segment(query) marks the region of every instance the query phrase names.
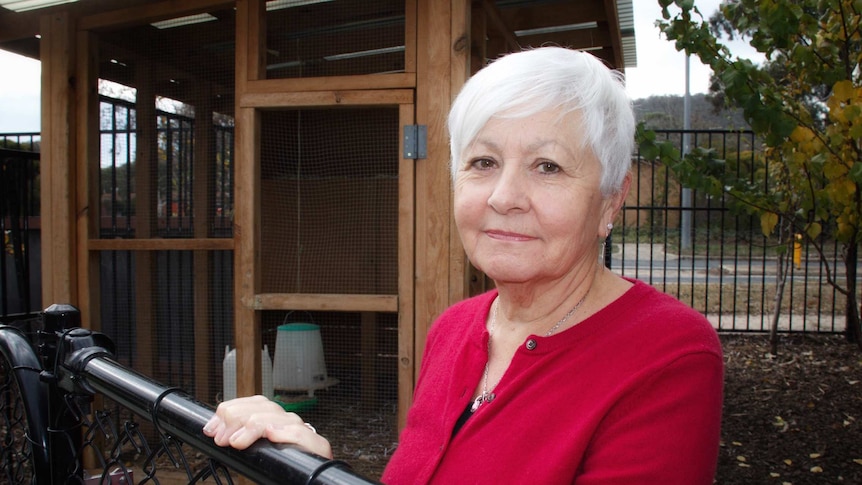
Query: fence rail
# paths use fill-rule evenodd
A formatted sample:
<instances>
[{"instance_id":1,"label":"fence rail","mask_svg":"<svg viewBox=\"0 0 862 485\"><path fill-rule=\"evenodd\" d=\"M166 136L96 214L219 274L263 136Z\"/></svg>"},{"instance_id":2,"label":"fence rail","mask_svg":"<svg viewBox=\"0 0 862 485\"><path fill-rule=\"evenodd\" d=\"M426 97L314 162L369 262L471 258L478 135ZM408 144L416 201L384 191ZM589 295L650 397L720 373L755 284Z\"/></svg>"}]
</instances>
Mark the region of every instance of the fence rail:
<instances>
[{"instance_id":1,"label":"fence rail","mask_svg":"<svg viewBox=\"0 0 862 485\"><path fill-rule=\"evenodd\" d=\"M0 327L0 388L4 397L0 405L0 481L12 484L33 484L88 483L85 462L88 456L95 457L95 483L111 483L106 478L112 476L121 483L160 483L159 458L166 457L170 467L183 469L188 483L233 483L233 475L240 474L260 484L366 484L375 482L353 473L346 463L321 457L291 446L274 444L262 439L244 451L220 447L202 433L203 426L212 416L215 410L180 389L163 385L113 360L113 343L104 335L78 327L80 318L76 308L66 305L52 305L39 318ZM135 418L149 421L155 429L157 445L150 446ZM145 457L137 471L123 459L123 453L130 450ZM92 411L93 402L115 402L115 411ZM208 459L194 465L187 457L191 453L203 453ZM130 416L119 424L121 414Z\"/></svg>"}]
</instances>

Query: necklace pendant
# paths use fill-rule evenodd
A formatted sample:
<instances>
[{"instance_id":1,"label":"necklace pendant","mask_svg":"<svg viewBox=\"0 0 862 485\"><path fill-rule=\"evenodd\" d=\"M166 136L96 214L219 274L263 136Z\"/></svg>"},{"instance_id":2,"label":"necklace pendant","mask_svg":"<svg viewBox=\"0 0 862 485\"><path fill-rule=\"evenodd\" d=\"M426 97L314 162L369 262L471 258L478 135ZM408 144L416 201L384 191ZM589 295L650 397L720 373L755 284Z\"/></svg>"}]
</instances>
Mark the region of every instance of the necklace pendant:
<instances>
[{"instance_id":1,"label":"necklace pendant","mask_svg":"<svg viewBox=\"0 0 862 485\"><path fill-rule=\"evenodd\" d=\"M480 395L474 400L472 405L471 408L471 413L475 413L484 401L485 398L484 395Z\"/></svg>"}]
</instances>

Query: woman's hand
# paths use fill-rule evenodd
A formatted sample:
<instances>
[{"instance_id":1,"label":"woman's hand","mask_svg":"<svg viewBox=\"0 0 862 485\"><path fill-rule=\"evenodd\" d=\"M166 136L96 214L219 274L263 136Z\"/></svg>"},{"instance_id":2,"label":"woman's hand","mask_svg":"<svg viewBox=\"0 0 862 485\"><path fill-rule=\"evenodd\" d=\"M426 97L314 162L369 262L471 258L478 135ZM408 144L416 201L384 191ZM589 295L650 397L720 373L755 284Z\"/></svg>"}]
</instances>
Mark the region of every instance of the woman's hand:
<instances>
[{"instance_id":1,"label":"woman's hand","mask_svg":"<svg viewBox=\"0 0 862 485\"><path fill-rule=\"evenodd\" d=\"M217 446L230 446L240 450L248 447L260 438L266 438L271 442L297 445L305 450L327 458L332 458L331 446L327 439L317 434L314 428L304 422L297 414L288 412L276 403L263 396L252 396L225 401L219 405L214 416L206 424L202 430L205 435L213 438Z\"/></svg>"}]
</instances>

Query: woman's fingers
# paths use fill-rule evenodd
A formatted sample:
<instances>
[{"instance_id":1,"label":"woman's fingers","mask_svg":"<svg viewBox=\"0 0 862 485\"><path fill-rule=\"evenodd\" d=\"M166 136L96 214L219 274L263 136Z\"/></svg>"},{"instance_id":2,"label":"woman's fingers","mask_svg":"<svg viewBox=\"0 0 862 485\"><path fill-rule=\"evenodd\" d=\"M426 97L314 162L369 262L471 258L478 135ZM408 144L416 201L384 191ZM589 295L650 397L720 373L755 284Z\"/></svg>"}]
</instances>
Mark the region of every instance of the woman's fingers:
<instances>
[{"instance_id":1,"label":"woman's fingers","mask_svg":"<svg viewBox=\"0 0 862 485\"><path fill-rule=\"evenodd\" d=\"M300 421L299 423L280 424L276 423L267 426L265 432L265 437L273 442L294 444L308 451L327 458L332 458L332 453L331 446L328 440L317 434L313 427Z\"/></svg>"},{"instance_id":2,"label":"woman's fingers","mask_svg":"<svg viewBox=\"0 0 862 485\"><path fill-rule=\"evenodd\" d=\"M204 434L213 438L215 443L220 446L233 446L233 441L240 443L248 443L243 448L248 446L263 435L265 426L270 422L277 420L288 414L276 403L263 396L254 396L225 401L219 405L214 416L207 423L203 429ZM300 418L294 415L294 420L302 422Z\"/></svg>"},{"instance_id":3,"label":"woman's fingers","mask_svg":"<svg viewBox=\"0 0 862 485\"><path fill-rule=\"evenodd\" d=\"M203 433L212 438L217 446L230 446L237 449L245 449L262 437L276 443L294 444L318 455L331 458L332 454L330 443L316 432L313 426L306 423L297 414L284 411L278 404L263 396L252 396L223 402L218 407L216 412L203 428Z\"/></svg>"}]
</instances>

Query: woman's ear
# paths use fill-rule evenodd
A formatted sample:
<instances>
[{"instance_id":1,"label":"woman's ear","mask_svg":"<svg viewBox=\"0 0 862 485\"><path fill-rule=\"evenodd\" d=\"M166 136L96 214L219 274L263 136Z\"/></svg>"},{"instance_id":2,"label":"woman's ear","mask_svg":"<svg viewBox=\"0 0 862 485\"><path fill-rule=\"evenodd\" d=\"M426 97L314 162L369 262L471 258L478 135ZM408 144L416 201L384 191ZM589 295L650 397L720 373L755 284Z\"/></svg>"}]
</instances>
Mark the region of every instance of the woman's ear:
<instances>
[{"instance_id":1,"label":"woman's ear","mask_svg":"<svg viewBox=\"0 0 862 485\"><path fill-rule=\"evenodd\" d=\"M605 237L608 235L601 232L603 230L611 231L606 226L612 223L616 218L625 203L631 184L632 176L631 172L627 172L625 177L618 191L606 199L605 206L603 214L603 218L600 224L600 235Z\"/></svg>"}]
</instances>

